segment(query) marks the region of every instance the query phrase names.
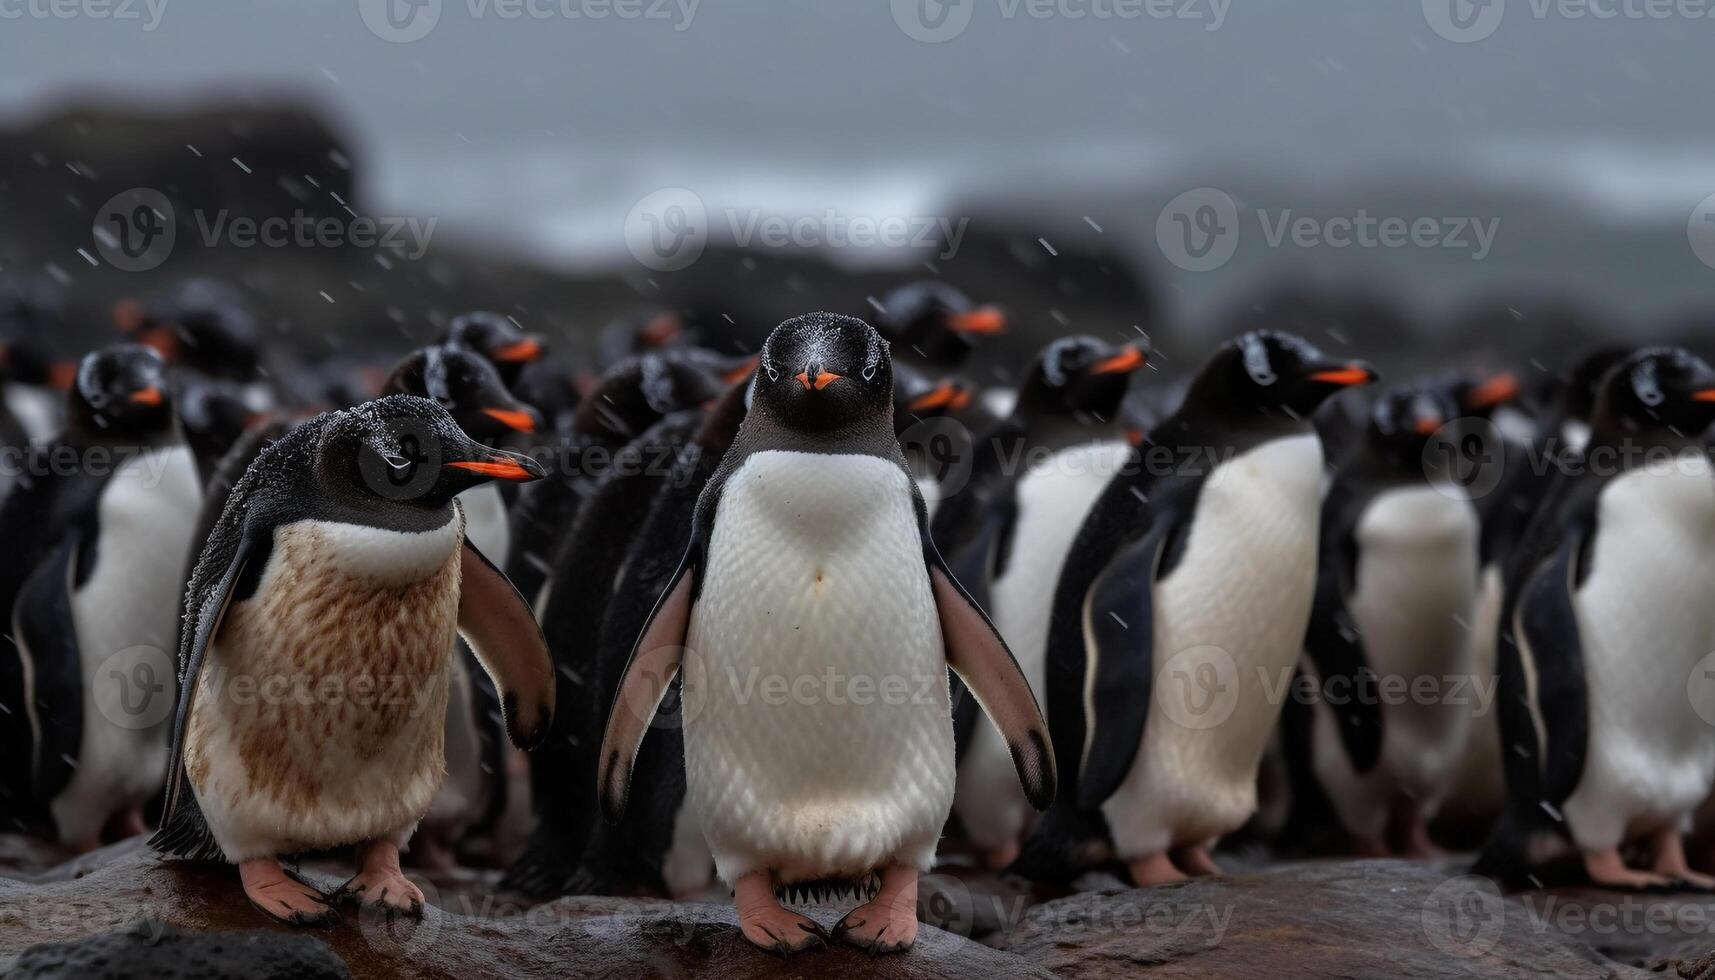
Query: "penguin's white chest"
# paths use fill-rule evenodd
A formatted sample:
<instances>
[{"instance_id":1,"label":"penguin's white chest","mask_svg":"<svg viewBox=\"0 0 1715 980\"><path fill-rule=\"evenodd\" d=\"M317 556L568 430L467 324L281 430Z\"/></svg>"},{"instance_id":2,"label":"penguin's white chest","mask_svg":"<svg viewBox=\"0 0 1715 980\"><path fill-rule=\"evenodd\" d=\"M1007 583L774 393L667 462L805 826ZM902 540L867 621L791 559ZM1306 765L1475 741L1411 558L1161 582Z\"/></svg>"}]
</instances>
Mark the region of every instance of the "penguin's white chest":
<instances>
[{"instance_id":1,"label":"penguin's white chest","mask_svg":"<svg viewBox=\"0 0 1715 980\"><path fill-rule=\"evenodd\" d=\"M953 747L942 638L906 474L889 461L869 456L767 451L754 454L726 481L713 523L685 652L685 741L688 805L699 818L721 877L729 883L752 870L768 868L782 881L859 876L895 859L927 867L950 805L953 786Z\"/></svg>"},{"instance_id":2,"label":"penguin's white chest","mask_svg":"<svg viewBox=\"0 0 1715 980\"><path fill-rule=\"evenodd\" d=\"M185 767L212 833L229 860L335 846L378 837L403 839L427 811L444 774L443 748L450 665L460 596L462 521L457 517L439 529L412 533L307 519L275 529L272 554L253 597L230 606L199 679L185 746Z\"/></svg>"},{"instance_id":3,"label":"penguin's white chest","mask_svg":"<svg viewBox=\"0 0 1715 980\"><path fill-rule=\"evenodd\" d=\"M1689 695L1708 688L1687 683L1698 662L1715 648L1715 484L1706 457L1699 453L1639 469L1614 479L1601 494L1588 576L1574 596L1588 699L1589 731L1583 775L1564 809L1580 844L1630 833L1686 814L1708 794L1715 779L1715 729L1702 719Z\"/></svg>"},{"instance_id":4,"label":"penguin's white chest","mask_svg":"<svg viewBox=\"0 0 1715 980\"><path fill-rule=\"evenodd\" d=\"M79 569L88 579L73 591L70 602L85 682L86 699L77 771L54 807L63 832L87 816L98 820L115 806L141 800L160 788L169 749L171 713L157 699L173 699L173 666L177 650L179 599L200 499L193 459L187 447L177 446L148 450L119 462L97 502L97 539L91 569Z\"/></svg>"},{"instance_id":5,"label":"penguin's white chest","mask_svg":"<svg viewBox=\"0 0 1715 980\"><path fill-rule=\"evenodd\" d=\"M1129 446L1119 439L1065 448L1032 467L1015 485L1016 517L1011 532L1006 567L990 586L990 615L1032 689L1040 697L1045 688L1047 641L1054 594L1065 560L1089 510L1129 457ZM1021 839L1036 817L1019 784L1008 747L992 727L981 723L973 732L962 762L956 808L967 833L980 848L1002 848Z\"/></svg>"},{"instance_id":6,"label":"penguin's white chest","mask_svg":"<svg viewBox=\"0 0 1715 980\"><path fill-rule=\"evenodd\" d=\"M1322 466L1321 444L1313 434L1268 441L1215 467L1201 488L1178 564L1155 585L1152 653L1155 675L1142 744L1124 781L1103 808L1119 854L1127 860L1176 845L1203 843L1239 828L1255 809L1255 776L1301 648L1315 582Z\"/></svg>"},{"instance_id":7,"label":"penguin's white chest","mask_svg":"<svg viewBox=\"0 0 1715 980\"><path fill-rule=\"evenodd\" d=\"M505 568L509 557L510 532L504 497L498 485L490 483L465 491L458 498L466 516L466 537L496 568Z\"/></svg>"}]
</instances>

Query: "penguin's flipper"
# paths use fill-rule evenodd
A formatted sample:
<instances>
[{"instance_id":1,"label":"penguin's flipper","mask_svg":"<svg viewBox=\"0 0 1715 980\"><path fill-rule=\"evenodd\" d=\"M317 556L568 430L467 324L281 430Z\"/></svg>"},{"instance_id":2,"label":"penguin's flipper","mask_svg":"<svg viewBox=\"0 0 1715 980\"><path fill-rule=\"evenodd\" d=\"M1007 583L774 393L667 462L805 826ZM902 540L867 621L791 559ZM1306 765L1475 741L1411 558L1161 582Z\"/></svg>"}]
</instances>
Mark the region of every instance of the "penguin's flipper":
<instances>
[{"instance_id":1,"label":"penguin's flipper","mask_svg":"<svg viewBox=\"0 0 1715 980\"><path fill-rule=\"evenodd\" d=\"M17 659L8 658L0 677L4 677L4 693L0 695L0 733L6 736L5 744L28 749L9 753L6 765L0 768L0 800L8 803L0 811L19 817L44 818L46 804L70 781L81 743L84 691L81 660L70 606L80 542L76 527L24 584L12 613L10 631Z\"/></svg>"},{"instance_id":2,"label":"penguin's flipper","mask_svg":"<svg viewBox=\"0 0 1715 980\"><path fill-rule=\"evenodd\" d=\"M1322 699L1334 714L1342 742L1354 771L1367 774L1379 762L1383 738L1383 723L1374 670L1369 666L1362 639L1352 620L1345 599L1356 588L1357 560L1356 525L1373 496L1373 488L1356 489L1349 481L1337 479L1324 499L1316 585L1305 640L1305 651L1326 691L1337 678L1351 696Z\"/></svg>"},{"instance_id":3,"label":"penguin's flipper","mask_svg":"<svg viewBox=\"0 0 1715 980\"><path fill-rule=\"evenodd\" d=\"M632 770L646 732L679 671L697 583L696 540L650 616L625 667L607 721L601 752L597 789L604 818L611 824L618 824L625 814Z\"/></svg>"},{"instance_id":4,"label":"penguin's flipper","mask_svg":"<svg viewBox=\"0 0 1715 980\"><path fill-rule=\"evenodd\" d=\"M1173 523L1161 516L1144 536L1120 549L1092 582L1080 610L1085 653L1087 719L1078 780L1078 806L1084 810L1096 810L1115 792L1131 768L1146 727L1154 677L1153 588L1166 546L1173 536Z\"/></svg>"},{"instance_id":5,"label":"penguin's flipper","mask_svg":"<svg viewBox=\"0 0 1715 980\"><path fill-rule=\"evenodd\" d=\"M1558 804L1572 794L1582 773L1588 732L1588 708L1581 645L1573 597L1583 573L1582 562L1586 537L1569 532L1555 553L1523 584L1510 625L1526 682L1525 701L1535 737L1518 740L1525 746L1539 745L1538 763L1544 798Z\"/></svg>"},{"instance_id":6,"label":"penguin's flipper","mask_svg":"<svg viewBox=\"0 0 1715 980\"><path fill-rule=\"evenodd\" d=\"M462 579L458 629L499 692L506 729L513 743L523 749L533 748L546 735L556 706L554 671L546 643L530 607L510 581L467 539L462 550Z\"/></svg>"},{"instance_id":7,"label":"penguin's flipper","mask_svg":"<svg viewBox=\"0 0 1715 980\"><path fill-rule=\"evenodd\" d=\"M185 742L202 669L231 602L254 591L270 552L271 535L250 534L237 521L229 502L228 513L217 526L192 575L180 637L179 658L179 696L160 827L148 843L156 849L193 860L219 860L224 854L211 833L187 777L184 760Z\"/></svg>"}]
</instances>

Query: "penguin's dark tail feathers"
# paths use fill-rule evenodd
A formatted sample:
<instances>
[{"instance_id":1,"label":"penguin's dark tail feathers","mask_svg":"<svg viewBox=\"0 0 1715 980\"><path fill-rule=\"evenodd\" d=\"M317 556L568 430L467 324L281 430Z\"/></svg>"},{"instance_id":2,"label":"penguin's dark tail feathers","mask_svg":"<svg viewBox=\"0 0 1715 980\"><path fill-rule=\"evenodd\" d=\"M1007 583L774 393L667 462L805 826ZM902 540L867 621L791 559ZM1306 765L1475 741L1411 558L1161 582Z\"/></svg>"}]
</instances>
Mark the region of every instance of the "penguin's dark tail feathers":
<instances>
[{"instance_id":1,"label":"penguin's dark tail feathers","mask_svg":"<svg viewBox=\"0 0 1715 980\"><path fill-rule=\"evenodd\" d=\"M225 859L224 853L215 840L200 809L189 795L188 787L184 787L177 805L163 821L161 826L148 841L149 846L171 856L196 861L220 861Z\"/></svg>"},{"instance_id":2,"label":"penguin's dark tail feathers","mask_svg":"<svg viewBox=\"0 0 1715 980\"><path fill-rule=\"evenodd\" d=\"M567 893L565 889L578 872L575 855L570 854L565 847L538 830L530 839L524 851L502 877L499 884L502 889L517 892L531 898L555 898Z\"/></svg>"}]
</instances>

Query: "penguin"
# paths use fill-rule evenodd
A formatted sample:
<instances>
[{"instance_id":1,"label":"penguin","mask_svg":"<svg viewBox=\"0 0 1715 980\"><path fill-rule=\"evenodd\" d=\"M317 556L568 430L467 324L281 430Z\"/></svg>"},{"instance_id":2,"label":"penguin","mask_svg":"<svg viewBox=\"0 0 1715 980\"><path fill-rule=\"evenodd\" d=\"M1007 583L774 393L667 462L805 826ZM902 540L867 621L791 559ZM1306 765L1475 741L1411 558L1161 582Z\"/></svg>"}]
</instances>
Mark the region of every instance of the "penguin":
<instances>
[{"instance_id":1,"label":"penguin","mask_svg":"<svg viewBox=\"0 0 1715 980\"><path fill-rule=\"evenodd\" d=\"M471 352L486 359L494 365L507 388L515 390L527 366L540 361L548 351L540 336L524 332L511 318L493 312L473 311L454 317L436 345Z\"/></svg>"},{"instance_id":2,"label":"penguin","mask_svg":"<svg viewBox=\"0 0 1715 980\"><path fill-rule=\"evenodd\" d=\"M77 362L55 360L43 345L43 339L63 334L64 322L54 307L16 286L0 286L0 402L22 431L24 439L10 443L19 446L50 441L60 432L65 420L66 392L76 374Z\"/></svg>"},{"instance_id":3,"label":"penguin","mask_svg":"<svg viewBox=\"0 0 1715 980\"><path fill-rule=\"evenodd\" d=\"M465 636L502 694L507 731L515 745L528 748L545 732L554 710L552 677L544 645L526 603L467 539L457 495L485 481L539 479L543 470L530 458L482 446L460 430L446 410L426 399L397 395L310 419L263 451L240 479L193 573L179 650L181 685L162 826L150 843L169 856L236 863L246 896L269 918L294 925L327 924L345 902L420 918L424 896L399 870L399 851L427 811L442 779L442 730L454 633ZM332 896L284 873L282 855L356 845L361 870Z\"/></svg>"},{"instance_id":4,"label":"penguin","mask_svg":"<svg viewBox=\"0 0 1715 980\"><path fill-rule=\"evenodd\" d=\"M893 431L890 365L885 342L871 326L854 318L819 312L784 321L765 341L748 411L729 452L699 498L687 551L636 643L609 715L600 756L599 797L605 818L615 823L625 815L634 759L668 684L681 669L687 672L683 723L688 797L722 881L734 888L742 933L753 945L787 954L836 940L876 954L908 949L915 938L917 876L930 867L952 800L955 763L946 668L957 670L1004 734L1029 799L1044 807L1053 795L1055 772L1047 731L1028 685L1001 637L941 562ZM843 916L830 932L777 903L777 890L843 887L878 880L874 898ZM780 681L801 694L782 698L748 690L744 674L775 692Z\"/></svg>"},{"instance_id":5,"label":"penguin","mask_svg":"<svg viewBox=\"0 0 1715 980\"><path fill-rule=\"evenodd\" d=\"M506 757L495 692L483 682L479 663L462 643L450 667L451 696L448 700L445 733L446 776L413 848L418 863L443 872L456 864L453 851L473 826L492 824L505 800ZM404 394L429 399L448 411L462 432L485 445L498 446L508 438L537 432L539 415L509 392L498 369L482 355L460 348L426 347L410 353L395 366L382 389L382 395ZM465 538L497 567L504 567L510 552L508 506L498 482L487 482L460 493L458 500L465 519Z\"/></svg>"},{"instance_id":6,"label":"penguin","mask_svg":"<svg viewBox=\"0 0 1715 980\"><path fill-rule=\"evenodd\" d=\"M1313 705L1310 768L1360 856L1436 855L1427 827L1447 795L1471 734L1471 688L1457 679L1474 679L1472 624L1477 603L1480 529L1477 510L1463 487L1426 466L1442 428L1460 416L1461 408L1443 384L1403 385L1376 398L1363 440L1340 466L1323 503L1316 596L1307 633L1308 675L1325 683ZM1358 691L1341 690L1355 665L1363 681ZM1376 684L1397 686L1406 696L1383 696Z\"/></svg>"},{"instance_id":7,"label":"penguin","mask_svg":"<svg viewBox=\"0 0 1715 980\"><path fill-rule=\"evenodd\" d=\"M79 852L95 848L105 839L143 832L142 805L159 791L167 757L166 714L174 697L169 658L177 625L176 602L200 496L191 454L178 435L163 362L147 347L122 345L99 350L83 358L68 403L66 431L27 459L28 476L0 508L0 535L8 542L8 557L0 571L0 610L5 610L7 641L0 650L0 743L9 746L0 779L9 824L46 833Z\"/></svg>"},{"instance_id":8,"label":"penguin","mask_svg":"<svg viewBox=\"0 0 1715 980\"><path fill-rule=\"evenodd\" d=\"M1114 346L1096 338L1076 336L1056 340L1045 348L1022 383L1014 413L979 440L966 489L942 503L934 524L934 536L995 622L1034 688L1042 688L1054 583L1085 514L1131 453L1119 411L1132 374L1148 362L1142 345ZM958 792L953 806L964 835L993 870L1012 864L1034 824L1034 812L1011 778L1012 764L1005 741L974 725L973 706L964 705L958 728L961 744Z\"/></svg>"},{"instance_id":9,"label":"penguin","mask_svg":"<svg viewBox=\"0 0 1715 980\"><path fill-rule=\"evenodd\" d=\"M924 500L932 522L942 497L942 481L960 460L970 460L973 441L968 429L958 424L952 425L931 421L949 417L970 407L975 396L969 387L958 378L944 377L937 380L902 363L894 365L894 415L896 431L913 477Z\"/></svg>"},{"instance_id":10,"label":"penguin","mask_svg":"<svg viewBox=\"0 0 1715 980\"><path fill-rule=\"evenodd\" d=\"M1584 449L1557 461L1551 485L1508 565L1498 644L1500 715L1508 791L1508 813L1475 870L1503 878L1516 877L1574 849L1590 881L1609 888L1657 888L1683 881L1707 889L1715 880L1687 867L1680 832L1715 784L1715 731L1698 713L1709 710L1687 679L1715 643L1715 484L1702 434L1715 419L1715 370L1681 348L1645 348L1618 361L1600 381ZM1636 841L1650 854L1648 868L1628 867L1620 849Z\"/></svg>"},{"instance_id":11,"label":"penguin","mask_svg":"<svg viewBox=\"0 0 1715 980\"><path fill-rule=\"evenodd\" d=\"M155 349L170 364L209 378L228 380L248 385L252 407L260 411L273 407L276 399L266 380L264 343L258 323L242 293L223 282L205 277L185 281L164 299L148 304L126 299L113 307L114 324L132 339Z\"/></svg>"},{"instance_id":12,"label":"penguin","mask_svg":"<svg viewBox=\"0 0 1715 980\"><path fill-rule=\"evenodd\" d=\"M977 339L1004 334L1007 324L1005 312L995 305L977 305L961 290L941 280L920 280L897 287L871 303L876 311L876 327L894 348L896 362L914 363L935 371L948 371L961 367L975 348Z\"/></svg>"},{"instance_id":13,"label":"penguin","mask_svg":"<svg viewBox=\"0 0 1715 980\"><path fill-rule=\"evenodd\" d=\"M671 310L661 310L645 314L630 314L618 318L605 325L597 338L596 353L596 366L604 375L627 360L647 353L661 351L698 341L698 332L682 313Z\"/></svg>"},{"instance_id":14,"label":"penguin","mask_svg":"<svg viewBox=\"0 0 1715 980\"><path fill-rule=\"evenodd\" d=\"M1300 651L1314 593L1323 457L1311 416L1326 398L1377 377L1367 363L1330 358L1295 334L1259 329L1227 341L1198 369L1177 409L1151 431L1120 475L1107 485L1078 530L1054 590L1045 695L1057 753L1069 770L1061 792L1029 850L1056 854L1069 872L1117 858L1140 887L1219 871L1208 851L1223 836L1239 829L1255 810L1258 769L1281 707L1271 685L1288 681Z\"/></svg>"},{"instance_id":15,"label":"penguin","mask_svg":"<svg viewBox=\"0 0 1715 980\"><path fill-rule=\"evenodd\" d=\"M625 817L616 824L596 821L571 891L588 894L642 894L684 900L703 895L715 882L713 859L694 814L687 805L683 736L676 683L666 693L651 730L635 761ZM693 439L680 450L638 530L618 572L602 623L595 665L597 705L612 704L637 636L641 633L658 596L668 587L689 542L699 496L729 450L748 409L750 384L735 384L703 417Z\"/></svg>"},{"instance_id":16,"label":"penguin","mask_svg":"<svg viewBox=\"0 0 1715 980\"><path fill-rule=\"evenodd\" d=\"M242 387L232 382L193 380L176 386L175 405L185 440L192 453L200 485L206 485L218 469L222 461L248 430L267 422L269 414L252 410Z\"/></svg>"}]
</instances>

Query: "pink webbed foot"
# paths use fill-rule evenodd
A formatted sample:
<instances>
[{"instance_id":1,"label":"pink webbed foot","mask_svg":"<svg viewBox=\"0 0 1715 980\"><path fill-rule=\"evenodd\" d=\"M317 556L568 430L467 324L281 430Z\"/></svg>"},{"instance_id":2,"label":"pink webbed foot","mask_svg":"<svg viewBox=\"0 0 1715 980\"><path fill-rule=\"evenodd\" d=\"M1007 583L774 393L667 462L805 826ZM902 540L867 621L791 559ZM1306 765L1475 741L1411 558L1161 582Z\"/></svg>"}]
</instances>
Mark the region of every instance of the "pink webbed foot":
<instances>
[{"instance_id":1,"label":"pink webbed foot","mask_svg":"<svg viewBox=\"0 0 1715 980\"><path fill-rule=\"evenodd\" d=\"M1174 849L1172 853L1172 861L1178 869L1193 877L1198 877L1223 874L1222 870L1214 861L1204 845L1191 845Z\"/></svg>"},{"instance_id":2,"label":"pink webbed foot","mask_svg":"<svg viewBox=\"0 0 1715 980\"><path fill-rule=\"evenodd\" d=\"M1140 887L1145 887L1187 880L1188 876L1174 865L1167 852L1163 851L1128 861L1127 865L1134 883Z\"/></svg>"},{"instance_id":3,"label":"pink webbed foot","mask_svg":"<svg viewBox=\"0 0 1715 980\"><path fill-rule=\"evenodd\" d=\"M827 937L821 926L813 920L782 907L776 898L770 874L765 871L757 871L739 878L735 885L735 903L739 916L741 933L748 942L760 949L785 957L811 948L827 946Z\"/></svg>"},{"instance_id":4,"label":"pink webbed foot","mask_svg":"<svg viewBox=\"0 0 1715 980\"><path fill-rule=\"evenodd\" d=\"M912 865L894 864L882 870L880 890L873 899L846 914L833 928L833 938L873 955L904 952L914 944L918 929L917 908L918 869Z\"/></svg>"},{"instance_id":5,"label":"pink webbed foot","mask_svg":"<svg viewBox=\"0 0 1715 980\"><path fill-rule=\"evenodd\" d=\"M425 899L420 889L406 878L401 869L397 844L389 840L373 840L358 846L360 872L340 887L333 897L345 903L384 911L390 917L400 915L415 919L422 919Z\"/></svg>"},{"instance_id":6,"label":"pink webbed foot","mask_svg":"<svg viewBox=\"0 0 1715 980\"><path fill-rule=\"evenodd\" d=\"M1625 866L1618 850L1610 848L1605 850L1584 852L1583 857L1584 866L1592 882L1600 886L1633 890L1661 890L1671 888L1675 881L1667 875L1631 869Z\"/></svg>"},{"instance_id":7,"label":"pink webbed foot","mask_svg":"<svg viewBox=\"0 0 1715 980\"><path fill-rule=\"evenodd\" d=\"M1669 829L1658 833L1655 839L1655 859L1653 870L1682 882L1695 889L1706 891L1715 890L1715 877L1692 869L1687 859L1682 836L1677 830Z\"/></svg>"},{"instance_id":8,"label":"pink webbed foot","mask_svg":"<svg viewBox=\"0 0 1715 980\"><path fill-rule=\"evenodd\" d=\"M242 862L239 866L241 881L246 896L259 911L276 921L295 926L315 926L332 924L338 920L338 911L322 893L306 883L287 874L275 858L260 858Z\"/></svg>"}]
</instances>

